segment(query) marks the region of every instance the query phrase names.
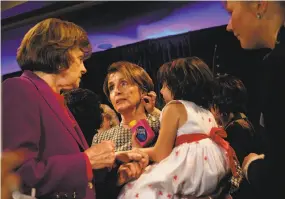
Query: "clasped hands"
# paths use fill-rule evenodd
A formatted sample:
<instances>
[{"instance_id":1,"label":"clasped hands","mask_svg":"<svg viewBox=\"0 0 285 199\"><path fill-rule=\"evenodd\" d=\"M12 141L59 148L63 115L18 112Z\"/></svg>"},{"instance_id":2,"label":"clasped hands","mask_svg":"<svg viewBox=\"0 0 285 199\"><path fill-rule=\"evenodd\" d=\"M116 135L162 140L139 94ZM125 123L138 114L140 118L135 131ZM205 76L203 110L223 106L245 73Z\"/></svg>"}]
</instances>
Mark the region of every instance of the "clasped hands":
<instances>
[{"instance_id":1,"label":"clasped hands","mask_svg":"<svg viewBox=\"0 0 285 199\"><path fill-rule=\"evenodd\" d=\"M121 185L125 183L138 178L143 172L148 165L149 163L149 158L147 154L143 152L136 148L131 149L133 150L127 151L117 152L116 155L116 159L121 161L125 163L121 165L118 170L118 180L116 184Z\"/></svg>"},{"instance_id":2,"label":"clasped hands","mask_svg":"<svg viewBox=\"0 0 285 199\"><path fill-rule=\"evenodd\" d=\"M115 152L115 144L111 141L104 141L91 147L85 151L85 153L89 159L92 167L94 169L109 168L113 168L115 165L115 160L125 163L119 166L118 173L118 180L117 185L121 185L131 180L138 178L144 170L146 166L147 166L149 162L149 158L147 154L143 152L136 148L132 149L133 150L127 151Z\"/></svg>"}]
</instances>

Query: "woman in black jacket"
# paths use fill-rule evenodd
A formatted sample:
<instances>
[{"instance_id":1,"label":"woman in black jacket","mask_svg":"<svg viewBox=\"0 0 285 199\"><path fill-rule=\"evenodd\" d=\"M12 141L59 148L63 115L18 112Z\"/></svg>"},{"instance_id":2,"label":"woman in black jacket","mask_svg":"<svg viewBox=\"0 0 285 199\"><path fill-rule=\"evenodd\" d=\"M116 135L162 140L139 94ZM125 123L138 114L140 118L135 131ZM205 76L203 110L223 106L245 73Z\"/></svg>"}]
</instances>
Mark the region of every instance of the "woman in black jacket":
<instances>
[{"instance_id":1,"label":"woman in black jacket","mask_svg":"<svg viewBox=\"0 0 285 199\"><path fill-rule=\"evenodd\" d=\"M254 49L267 48L272 49L270 53L264 57L264 68L260 68L263 72L263 77L259 78L260 84L261 92L258 100L262 102L260 110L260 124L264 127L270 149L264 154L260 154L252 153L244 159L243 168L245 175L250 183L260 194L260 198L284 198L284 183L276 183L280 180L285 179L285 174L283 166L284 150L284 141L285 101L284 89L285 59L285 2L277 1L260 1L248 2L226 1L225 6L231 16L227 28L228 31L232 31L239 40L242 48L247 49Z\"/></svg>"}]
</instances>

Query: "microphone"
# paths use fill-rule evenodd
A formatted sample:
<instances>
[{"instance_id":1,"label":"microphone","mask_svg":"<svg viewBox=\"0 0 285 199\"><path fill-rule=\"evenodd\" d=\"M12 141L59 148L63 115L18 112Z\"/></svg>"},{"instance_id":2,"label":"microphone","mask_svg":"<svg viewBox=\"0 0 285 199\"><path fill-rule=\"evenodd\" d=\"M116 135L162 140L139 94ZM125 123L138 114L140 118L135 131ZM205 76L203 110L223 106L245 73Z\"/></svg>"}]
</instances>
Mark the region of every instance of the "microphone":
<instances>
[{"instance_id":1,"label":"microphone","mask_svg":"<svg viewBox=\"0 0 285 199\"><path fill-rule=\"evenodd\" d=\"M136 135L136 139L142 148L146 146L155 138L155 134L149 125L147 121L148 120L143 119L138 121L135 120L131 121L129 125L131 128L131 132Z\"/></svg>"}]
</instances>

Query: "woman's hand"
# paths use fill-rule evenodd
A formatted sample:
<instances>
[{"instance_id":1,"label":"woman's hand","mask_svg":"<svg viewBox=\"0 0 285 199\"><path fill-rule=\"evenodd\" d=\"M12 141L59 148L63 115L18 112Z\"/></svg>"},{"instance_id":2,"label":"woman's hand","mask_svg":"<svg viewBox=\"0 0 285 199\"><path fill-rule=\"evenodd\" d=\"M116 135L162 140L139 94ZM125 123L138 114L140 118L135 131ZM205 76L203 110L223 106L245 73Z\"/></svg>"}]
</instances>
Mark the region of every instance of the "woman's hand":
<instances>
[{"instance_id":1,"label":"woman's hand","mask_svg":"<svg viewBox=\"0 0 285 199\"><path fill-rule=\"evenodd\" d=\"M145 153L138 149L135 148L129 151L126 151L116 152L116 159L120 161L125 163L132 162L138 162L142 168L144 168L148 165L149 161L149 157L148 154Z\"/></svg>"},{"instance_id":2,"label":"woman's hand","mask_svg":"<svg viewBox=\"0 0 285 199\"><path fill-rule=\"evenodd\" d=\"M115 158L115 144L111 141L103 141L100 143L92 146L84 152L88 157L90 161L90 162L93 169L99 169L107 167L108 168L112 168L114 164Z\"/></svg>"},{"instance_id":3,"label":"woman's hand","mask_svg":"<svg viewBox=\"0 0 285 199\"><path fill-rule=\"evenodd\" d=\"M1 161L1 198L4 199L8 199L12 198L12 191L14 191L19 190L20 186L20 178L19 176L15 174L13 170L20 165L23 161L25 156L24 151L20 150L16 150L18 151L13 151L5 152L2 154Z\"/></svg>"},{"instance_id":4,"label":"woman's hand","mask_svg":"<svg viewBox=\"0 0 285 199\"><path fill-rule=\"evenodd\" d=\"M247 155L244 159L242 165L242 169L245 176L248 181L249 181L248 176L248 171L247 173L249 165L254 161L258 160L259 159L263 159L266 157L264 156L266 155L262 154L251 153Z\"/></svg>"},{"instance_id":5,"label":"woman's hand","mask_svg":"<svg viewBox=\"0 0 285 199\"><path fill-rule=\"evenodd\" d=\"M119 167L118 174L118 180L117 185L121 185L130 181L138 178L142 173L148 164L149 162L149 158L147 154L140 150L135 148L129 151L121 152L117 152L116 155L116 159L126 163L124 164Z\"/></svg>"},{"instance_id":6,"label":"woman's hand","mask_svg":"<svg viewBox=\"0 0 285 199\"><path fill-rule=\"evenodd\" d=\"M120 166L118 170L118 178L117 185L121 185L126 183L132 180L139 178L142 173L143 173L144 169L138 162L128 162L130 163L126 163Z\"/></svg>"},{"instance_id":7,"label":"woman's hand","mask_svg":"<svg viewBox=\"0 0 285 199\"><path fill-rule=\"evenodd\" d=\"M243 161L242 166L243 170L246 166L248 166L249 163L253 161L251 160L260 159L258 154L254 153L251 153L249 154L245 157Z\"/></svg>"}]
</instances>

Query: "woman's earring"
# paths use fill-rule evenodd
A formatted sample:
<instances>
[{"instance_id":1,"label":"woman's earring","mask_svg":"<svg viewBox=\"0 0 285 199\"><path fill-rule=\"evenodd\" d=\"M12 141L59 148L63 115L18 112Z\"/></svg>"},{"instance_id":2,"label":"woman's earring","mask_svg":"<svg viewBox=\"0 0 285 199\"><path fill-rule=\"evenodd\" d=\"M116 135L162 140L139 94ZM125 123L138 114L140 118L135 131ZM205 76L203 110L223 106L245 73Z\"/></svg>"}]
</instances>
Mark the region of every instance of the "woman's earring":
<instances>
[{"instance_id":1,"label":"woman's earring","mask_svg":"<svg viewBox=\"0 0 285 199\"><path fill-rule=\"evenodd\" d=\"M61 71L65 68L64 67L60 65L59 64L58 70Z\"/></svg>"},{"instance_id":2,"label":"woman's earring","mask_svg":"<svg viewBox=\"0 0 285 199\"><path fill-rule=\"evenodd\" d=\"M256 19L261 19L262 17L263 16L259 13L257 13L256 17L258 18Z\"/></svg>"}]
</instances>

